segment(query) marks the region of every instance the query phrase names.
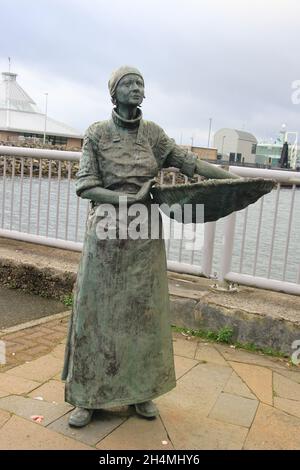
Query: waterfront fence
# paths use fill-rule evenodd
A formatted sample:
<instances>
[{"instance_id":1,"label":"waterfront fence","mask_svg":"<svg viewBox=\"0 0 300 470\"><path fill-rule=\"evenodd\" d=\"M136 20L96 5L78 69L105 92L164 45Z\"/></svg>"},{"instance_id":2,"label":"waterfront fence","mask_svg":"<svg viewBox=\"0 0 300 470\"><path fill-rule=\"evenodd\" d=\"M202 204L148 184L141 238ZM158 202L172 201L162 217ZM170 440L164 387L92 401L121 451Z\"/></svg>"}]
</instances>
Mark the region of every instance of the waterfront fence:
<instances>
[{"instance_id":1,"label":"waterfront fence","mask_svg":"<svg viewBox=\"0 0 300 470\"><path fill-rule=\"evenodd\" d=\"M243 177L262 177L277 180L277 188L244 210L236 212L217 222L185 226L164 217L164 224L168 269L179 272L211 277L221 280L275 290L300 295L300 172L251 168L234 166L228 169ZM74 176L78 168L80 152L74 152L2 146L0 150L0 236L35 243L66 249L81 251L85 228L85 222L89 209L89 202L78 198L75 193ZM177 169L164 169L159 176L160 183L174 184L189 181L187 177L180 176ZM178 233L175 239L171 238L170 233ZM185 231L188 227L189 234L185 240Z\"/></svg>"}]
</instances>

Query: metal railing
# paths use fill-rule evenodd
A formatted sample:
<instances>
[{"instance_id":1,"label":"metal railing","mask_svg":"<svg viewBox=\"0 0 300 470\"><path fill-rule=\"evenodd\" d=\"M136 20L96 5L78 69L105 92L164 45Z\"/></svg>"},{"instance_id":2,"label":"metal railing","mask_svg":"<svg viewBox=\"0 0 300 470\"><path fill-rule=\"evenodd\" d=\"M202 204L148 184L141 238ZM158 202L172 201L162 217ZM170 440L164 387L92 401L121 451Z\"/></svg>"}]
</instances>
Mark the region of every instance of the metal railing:
<instances>
[{"instance_id":1,"label":"metal railing","mask_svg":"<svg viewBox=\"0 0 300 470\"><path fill-rule=\"evenodd\" d=\"M230 171L244 177L262 177L275 179L278 183L277 189L246 209L215 222L190 226L189 231L195 235L186 241L183 235L185 227L179 224L174 228L181 234L175 241L166 235L166 249L169 269L179 272L216 277L222 280L296 294L300 294L300 192L297 188L300 184L300 175L296 172L268 170L231 166ZM80 152L72 152L2 146L0 152L0 236L67 249L81 251L85 228L85 222L89 207L88 201L75 197L74 176L77 170ZM160 183L175 184L179 174L175 171L166 170L160 173ZM164 219L165 234L172 232L176 223ZM185 176L182 181L189 181ZM290 189L284 188L288 184Z\"/></svg>"},{"instance_id":2,"label":"metal railing","mask_svg":"<svg viewBox=\"0 0 300 470\"><path fill-rule=\"evenodd\" d=\"M264 276L258 274L258 261L261 254L263 216L269 208L265 206L269 195L262 197L255 205L258 209L257 225L256 230L251 273L243 273L243 266L245 255L246 237L250 206L243 211L243 220L239 259L239 265L237 270L232 269L232 265L237 215L237 211L226 218L224 230L224 241L221 271L221 279L237 283L300 295L300 249L299 245L300 239L300 192L298 188L300 184L300 176L297 172L288 171L255 169L236 167L229 167L230 171L244 177L257 177L270 178L277 181L277 188L272 192L275 197L272 212L268 214L270 239L268 243L264 246L267 263ZM279 227L282 234L280 238L281 265L277 267L278 279L272 278L272 270L274 259L274 247ZM289 192L280 208L280 196L283 190ZM279 211L281 211L281 219L285 221L285 225L279 225ZM293 267L289 271L289 277L287 272L288 264ZM293 241L292 251L290 248L292 237ZM298 212L298 217L294 216Z\"/></svg>"}]
</instances>

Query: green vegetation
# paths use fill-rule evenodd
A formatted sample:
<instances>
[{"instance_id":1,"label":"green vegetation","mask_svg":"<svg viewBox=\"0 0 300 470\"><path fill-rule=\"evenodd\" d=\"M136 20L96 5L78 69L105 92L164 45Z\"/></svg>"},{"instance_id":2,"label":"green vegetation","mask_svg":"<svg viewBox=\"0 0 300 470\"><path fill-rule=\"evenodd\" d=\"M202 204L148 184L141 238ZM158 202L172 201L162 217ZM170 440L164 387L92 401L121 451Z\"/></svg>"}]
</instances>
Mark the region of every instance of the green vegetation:
<instances>
[{"instance_id":1,"label":"green vegetation","mask_svg":"<svg viewBox=\"0 0 300 470\"><path fill-rule=\"evenodd\" d=\"M287 354L281 352L269 347L259 347L257 346L253 343L242 343L236 342L234 344L236 348L244 349L249 351L256 352L261 352L266 355L280 357L287 357Z\"/></svg>"},{"instance_id":2,"label":"green vegetation","mask_svg":"<svg viewBox=\"0 0 300 470\"><path fill-rule=\"evenodd\" d=\"M226 344L231 343L231 341L233 334L233 329L229 327L222 327L217 334L217 342L228 343Z\"/></svg>"},{"instance_id":3,"label":"green vegetation","mask_svg":"<svg viewBox=\"0 0 300 470\"><path fill-rule=\"evenodd\" d=\"M206 340L210 341L226 343L231 343L231 339L233 334L233 329L228 327L224 327L222 328L217 332L216 332L209 330L206 331L202 330L197 330L189 329L173 326L172 327L173 331L177 332L186 333L187 335L199 337Z\"/></svg>"},{"instance_id":4,"label":"green vegetation","mask_svg":"<svg viewBox=\"0 0 300 470\"><path fill-rule=\"evenodd\" d=\"M217 332L209 330L206 331L202 330L196 330L172 326L173 331L186 334L186 335L198 337L207 341L229 344L233 346L238 349L242 349L253 352L257 352L262 353L266 355L284 358L287 358L287 354L281 352L268 347L259 347L252 343L244 343L236 342L232 341L233 334L234 332L232 328L228 327L223 327Z\"/></svg>"},{"instance_id":5,"label":"green vegetation","mask_svg":"<svg viewBox=\"0 0 300 470\"><path fill-rule=\"evenodd\" d=\"M70 294L66 296L65 296L63 300L61 301L63 302L65 306L71 307L73 304L73 296L74 295Z\"/></svg>"}]
</instances>

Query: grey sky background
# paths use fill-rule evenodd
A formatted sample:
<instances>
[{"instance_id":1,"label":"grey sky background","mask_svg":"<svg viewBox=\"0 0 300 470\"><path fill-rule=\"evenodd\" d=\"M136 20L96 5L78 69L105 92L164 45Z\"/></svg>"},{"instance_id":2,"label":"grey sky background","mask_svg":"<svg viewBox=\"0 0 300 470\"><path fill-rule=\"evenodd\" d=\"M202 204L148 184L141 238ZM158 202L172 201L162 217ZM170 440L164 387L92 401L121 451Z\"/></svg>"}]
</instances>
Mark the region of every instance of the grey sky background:
<instances>
[{"instance_id":1,"label":"grey sky background","mask_svg":"<svg viewBox=\"0 0 300 470\"><path fill-rule=\"evenodd\" d=\"M137 66L144 75L146 99L143 104L144 117L159 124L179 143L190 144L193 136L194 145L207 145L209 118L212 117L213 132L222 127L232 127L252 132L260 140L274 140L283 122L289 131L300 131L300 106L292 103L292 82L300 79L300 3L296 0L140 0L0 0L1 24L0 69L6 72L8 68L8 55L12 60L11 71L17 73L20 84L44 111L45 103L44 93L48 91L48 114L82 131L93 121L106 119L110 116L111 106L107 83L112 70L124 64Z\"/></svg>"}]
</instances>

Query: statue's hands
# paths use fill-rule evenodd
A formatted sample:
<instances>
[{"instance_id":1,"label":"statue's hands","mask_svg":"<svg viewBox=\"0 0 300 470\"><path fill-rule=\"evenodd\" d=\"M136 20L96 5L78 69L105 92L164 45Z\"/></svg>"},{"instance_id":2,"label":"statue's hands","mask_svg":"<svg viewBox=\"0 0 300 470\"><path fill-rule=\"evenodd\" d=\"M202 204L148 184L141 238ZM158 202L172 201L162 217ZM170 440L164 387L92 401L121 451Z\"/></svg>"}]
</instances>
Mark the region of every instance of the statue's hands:
<instances>
[{"instance_id":1,"label":"statue's hands","mask_svg":"<svg viewBox=\"0 0 300 470\"><path fill-rule=\"evenodd\" d=\"M155 181L153 178L152 180L145 182L137 194L128 194L116 191L114 191L100 187L96 187L84 190L80 195L81 197L103 204L119 204L120 198L126 196L127 198L127 204L131 205L131 204L139 202L144 202L149 196L150 189L154 185Z\"/></svg>"},{"instance_id":2,"label":"statue's hands","mask_svg":"<svg viewBox=\"0 0 300 470\"><path fill-rule=\"evenodd\" d=\"M136 200L135 202L144 202L149 196L149 195L151 188L151 187L157 182L153 179L146 182L145 182L139 191L135 196Z\"/></svg>"}]
</instances>

